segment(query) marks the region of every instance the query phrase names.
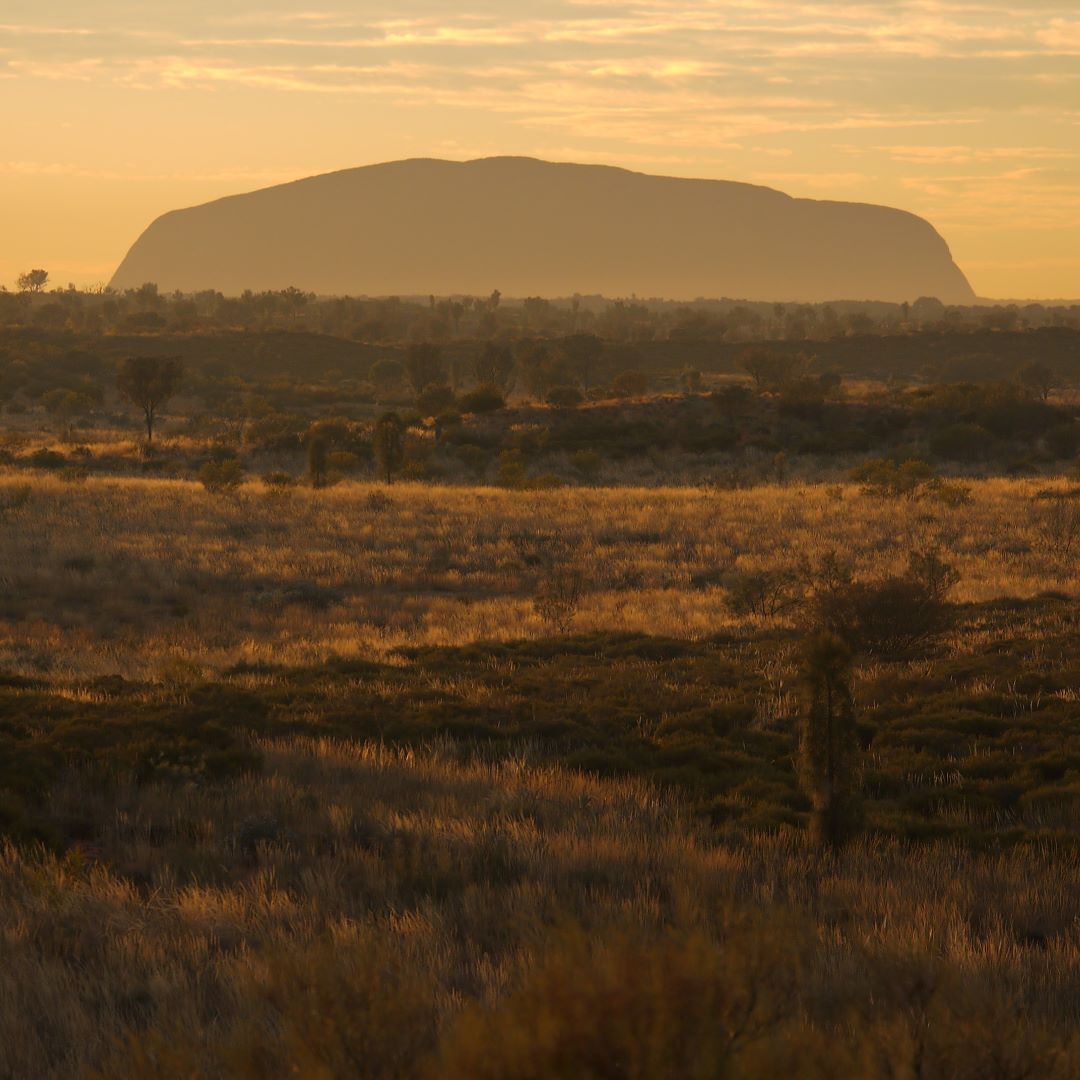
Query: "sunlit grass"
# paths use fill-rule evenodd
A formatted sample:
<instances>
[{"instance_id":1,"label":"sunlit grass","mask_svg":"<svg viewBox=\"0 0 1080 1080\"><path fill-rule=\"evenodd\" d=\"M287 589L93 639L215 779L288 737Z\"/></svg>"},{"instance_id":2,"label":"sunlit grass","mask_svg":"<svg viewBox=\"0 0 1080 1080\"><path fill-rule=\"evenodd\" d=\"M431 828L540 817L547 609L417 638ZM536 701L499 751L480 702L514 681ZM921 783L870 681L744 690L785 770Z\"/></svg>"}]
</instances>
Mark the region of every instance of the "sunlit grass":
<instances>
[{"instance_id":1,"label":"sunlit grass","mask_svg":"<svg viewBox=\"0 0 1080 1080\"><path fill-rule=\"evenodd\" d=\"M541 636L551 631L532 607L536 572L528 560L557 534L586 574L587 588L574 621L574 630L623 630L695 638L747 625L727 611L724 585L742 571L783 566L836 549L867 576L899 571L912 549L938 545L962 575L953 598L961 603L1078 589L1076 561L1059 558L1045 542L1033 497L1046 481L994 479L971 483L972 502L960 507L871 499L850 485L765 486L736 492L689 488L578 488L541 492L399 484L387 489L359 483L273 494L251 481L233 495L213 496L192 482L156 479L89 479L78 484L47 476L32 478L30 499L0 515L0 549L7 587L0 611L0 666L13 672L68 680L112 673L149 678L218 671L241 660L294 664L321 660L330 654L386 658L398 647ZM0 504L28 482L20 474L0 475ZM383 509L368 499L375 490L387 490L391 504Z\"/></svg>"}]
</instances>

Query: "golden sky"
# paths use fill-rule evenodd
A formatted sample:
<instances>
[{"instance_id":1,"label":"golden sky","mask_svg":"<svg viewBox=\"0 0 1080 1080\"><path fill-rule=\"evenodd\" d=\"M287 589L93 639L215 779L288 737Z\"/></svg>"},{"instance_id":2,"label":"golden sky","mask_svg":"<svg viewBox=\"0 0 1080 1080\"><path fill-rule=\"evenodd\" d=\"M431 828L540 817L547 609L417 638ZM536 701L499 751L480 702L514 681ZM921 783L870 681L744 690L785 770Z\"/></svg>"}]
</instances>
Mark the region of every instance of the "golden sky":
<instances>
[{"instance_id":1,"label":"golden sky","mask_svg":"<svg viewBox=\"0 0 1080 1080\"><path fill-rule=\"evenodd\" d=\"M151 5L106 0L4 0L0 7L0 284L33 265L47 267L56 284L106 281L139 231L165 210L320 172L406 157L470 158L504 153L620 165L647 172L749 181L804 196L883 203L918 212L939 228L980 296L1007 298L1080 298L1080 0L870 0L848 3L783 0L454 0L406 0L303 7L278 0Z\"/></svg>"}]
</instances>

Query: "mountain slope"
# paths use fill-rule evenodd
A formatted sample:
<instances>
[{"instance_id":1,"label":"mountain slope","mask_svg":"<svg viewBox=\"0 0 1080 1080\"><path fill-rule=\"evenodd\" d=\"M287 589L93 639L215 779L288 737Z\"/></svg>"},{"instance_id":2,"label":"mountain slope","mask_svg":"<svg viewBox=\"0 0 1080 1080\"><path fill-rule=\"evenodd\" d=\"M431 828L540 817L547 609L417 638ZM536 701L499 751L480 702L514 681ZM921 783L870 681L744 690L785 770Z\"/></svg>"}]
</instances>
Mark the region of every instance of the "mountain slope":
<instances>
[{"instance_id":1,"label":"mountain slope","mask_svg":"<svg viewBox=\"0 0 1080 1080\"><path fill-rule=\"evenodd\" d=\"M975 296L939 234L923 219L902 211L873 205L796 199L768 188L738 183L652 176L604 166L556 164L521 158L492 158L463 163L420 159L363 167L314 177L165 214L152 223L127 254L110 284L120 289L154 281L164 290L214 288L226 293L296 286L322 294L417 295L500 291L511 296L593 293L691 299L701 296L807 302L835 299L909 300L932 294L947 302L971 302Z\"/></svg>"}]
</instances>

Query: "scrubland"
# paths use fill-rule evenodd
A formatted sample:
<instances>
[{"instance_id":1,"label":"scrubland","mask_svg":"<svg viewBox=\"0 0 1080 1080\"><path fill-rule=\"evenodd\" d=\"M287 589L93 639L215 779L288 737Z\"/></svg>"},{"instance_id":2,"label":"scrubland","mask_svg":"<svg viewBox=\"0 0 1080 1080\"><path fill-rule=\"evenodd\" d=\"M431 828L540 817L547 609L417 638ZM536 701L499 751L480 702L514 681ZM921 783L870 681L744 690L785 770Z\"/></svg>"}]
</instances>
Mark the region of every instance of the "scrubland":
<instances>
[{"instance_id":1,"label":"scrubland","mask_svg":"<svg viewBox=\"0 0 1080 1080\"><path fill-rule=\"evenodd\" d=\"M187 480L40 475L14 469L0 476L0 827L10 839L0 862L0 1076L629 1076L1069 1077L1080 1071L1080 864L1080 671L1074 538L1040 492L1072 490L1068 480L985 478L952 503L868 496L855 483L766 485L745 489L576 487L545 491L348 482L274 492L254 481L216 495ZM800 610L737 615L731 591L745 575L841 556L866 580L900 572L912 551L939 551L958 571L950 631L913 657L860 657L854 675L866 820L862 836L836 853L815 849L806 839L807 802L795 775ZM550 584L552 550L576 581L556 620L538 598Z\"/></svg>"}]
</instances>

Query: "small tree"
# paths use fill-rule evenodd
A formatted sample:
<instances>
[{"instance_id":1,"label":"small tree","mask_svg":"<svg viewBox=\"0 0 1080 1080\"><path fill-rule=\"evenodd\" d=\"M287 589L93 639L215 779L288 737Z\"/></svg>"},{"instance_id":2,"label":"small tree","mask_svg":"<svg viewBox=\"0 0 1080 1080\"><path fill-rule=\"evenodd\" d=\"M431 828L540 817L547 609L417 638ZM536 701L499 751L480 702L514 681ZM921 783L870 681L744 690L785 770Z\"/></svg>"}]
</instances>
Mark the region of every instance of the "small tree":
<instances>
[{"instance_id":1,"label":"small tree","mask_svg":"<svg viewBox=\"0 0 1080 1080\"><path fill-rule=\"evenodd\" d=\"M478 385L494 387L499 390L507 391L515 367L513 354L509 347L489 341L473 359L473 373Z\"/></svg>"},{"instance_id":2,"label":"small tree","mask_svg":"<svg viewBox=\"0 0 1080 1080\"><path fill-rule=\"evenodd\" d=\"M799 779L811 806L811 834L817 843L833 848L839 847L856 831L861 816L858 795L858 739L850 681L851 655L845 643L833 634L823 633L810 638L804 649L801 669L803 697L799 735Z\"/></svg>"},{"instance_id":3,"label":"small tree","mask_svg":"<svg viewBox=\"0 0 1080 1080\"><path fill-rule=\"evenodd\" d=\"M738 364L752 377L758 392L779 389L791 380L805 365L804 357L774 352L766 349L756 348L745 351Z\"/></svg>"},{"instance_id":4,"label":"small tree","mask_svg":"<svg viewBox=\"0 0 1080 1080\"><path fill-rule=\"evenodd\" d=\"M1017 380L1025 389L1036 395L1043 401L1047 400L1051 392L1058 384L1058 380L1051 368L1039 361L1030 361L1022 366L1017 372Z\"/></svg>"},{"instance_id":5,"label":"small tree","mask_svg":"<svg viewBox=\"0 0 1080 1080\"><path fill-rule=\"evenodd\" d=\"M647 375L639 371L631 370L619 373L612 382L611 387L612 393L618 397L624 397L643 396L648 390L649 381Z\"/></svg>"},{"instance_id":6,"label":"small tree","mask_svg":"<svg viewBox=\"0 0 1080 1080\"><path fill-rule=\"evenodd\" d=\"M131 357L123 360L118 371L117 380L118 391L125 400L143 411L147 434L147 443L151 443L157 413L179 389L183 374L183 362L177 357Z\"/></svg>"},{"instance_id":7,"label":"small tree","mask_svg":"<svg viewBox=\"0 0 1080 1080\"><path fill-rule=\"evenodd\" d=\"M42 292L49 280L49 273L43 269L33 269L19 275L17 279L17 286L20 291L35 294Z\"/></svg>"},{"instance_id":8,"label":"small tree","mask_svg":"<svg viewBox=\"0 0 1080 1080\"><path fill-rule=\"evenodd\" d=\"M372 365L369 371L369 376L379 391L384 392L396 385L405 377L405 368L399 361L389 358L385 358L377 361Z\"/></svg>"},{"instance_id":9,"label":"small tree","mask_svg":"<svg viewBox=\"0 0 1080 1080\"><path fill-rule=\"evenodd\" d=\"M605 342L594 334L580 333L563 338L559 345L560 351L574 377L580 380L583 386L588 387L592 381L598 364L605 350Z\"/></svg>"},{"instance_id":10,"label":"small tree","mask_svg":"<svg viewBox=\"0 0 1080 1080\"><path fill-rule=\"evenodd\" d=\"M799 607L803 602L804 594L797 571L788 569L775 569L743 572L729 585L726 601L733 614L742 617L754 615L763 618L774 618Z\"/></svg>"},{"instance_id":11,"label":"small tree","mask_svg":"<svg viewBox=\"0 0 1080 1080\"><path fill-rule=\"evenodd\" d=\"M445 373L441 350L437 345L429 343L418 343L410 345L407 351L404 364L406 374L415 393L419 396L428 386L444 384Z\"/></svg>"},{"instance_id":12,"label":"small tree","mask_svg":"<svg viewBox=\"0 0 1080 1080\"><path fill-rule=\"evenodd\" d=\"M401 468L404 458L404 425L399 415L395 412L387 412L377 421L374 431L374 451L381 471L388 485L392 483L393 474Z\"/></svg>"}]
</instances>

